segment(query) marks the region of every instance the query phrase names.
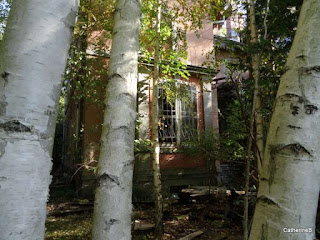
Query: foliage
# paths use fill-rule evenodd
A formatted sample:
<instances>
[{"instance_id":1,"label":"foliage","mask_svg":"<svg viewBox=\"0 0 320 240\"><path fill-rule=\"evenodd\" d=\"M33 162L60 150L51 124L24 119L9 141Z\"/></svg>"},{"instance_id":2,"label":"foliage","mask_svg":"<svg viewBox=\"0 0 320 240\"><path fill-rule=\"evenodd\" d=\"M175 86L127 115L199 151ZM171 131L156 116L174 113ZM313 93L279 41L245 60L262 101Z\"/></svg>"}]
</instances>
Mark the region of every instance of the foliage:
<instances>
[{"instance_id":1,"label":"foliage","mask_svg":"<svg viewBox=\"0 0 320 240\"><path fill-rule=\"evenodd\" d=\"M227 129L224 130L223 135L243 148L245 147L248 134L249 118L252 102L254 83L252 75L247 79L242 79L245 72L252 72L250 55L257 52L261 57L260 68L260 79L259 83L262 106L260 110L263 118L264 128L266 134L271 116L274 102L281 75L285 71L284 67L287 56L292 43L297 23L299 12L302 2L301 0L287 0L280 3L279 1L271 1L269 11L266 20L266 1L256 1L256 22L258 31L259 41L256 45L249 42L250 36L247 27L241 32L242 40L241 44L221 39L224 49L233 52L237 52L241 56L241 60L218 61L217 64L223 64L226 66L227 82L226 84L230 86L229 89L233 95L229 100L219 118L226 123ZM265 21L267 24L267 29L265 29ZM246 3L243 8L247 8ZM216 50L216 55L219 51L220 50ZM263 37L266 32L266 38Z\"/></svg>"},{"instance_id":2,"label":"foliage","mask_svg":"<svg viewBox=\"0 0 320 240\"><path fill-rule=\"evenodd\" d=\"M273 105L280 79L280 77L285 71L284 67L287 56L291 47L297 24L301 6L302 4L302 0L287 0L283 1L270 1L270 9L268 14L267 29L264 28L263 23L265 12L265 1L257 1L256 8L257 23L260 37L264 35L264 31L267 31L267 39L260 38L260 42L256 49L261 53L260 71L261 75L259 84L261 89L262 115L266 124L270 121Z\"/></svg>"},{"instance_id":3,"label":"foliage","mask_svg":"<svg viewBox=\"0 0 320 240\"><path fill-rule=\"evenodd\" d=\"M7 20L9 13L12 1L13 0L0 0L0 42L2 39L3 35L6 25Z\"/></svg>"},{"instance_id":4,"label":"foliage","mask_svg":"<svg viewBox=\"0 0 320 240\"><path fill-rule=\"evenodd\" d=\"M184 17L179 19L182 20L178 22L185 25L188 21L192 30L197 30L202 27L203 20L206 19L213 21L220 20L224 15L227 19L231 15L232 11L232 7L231 4L228 4L228 0L193 0L189 1L183 0L177 0L177 4L173 4L173 8L177 16L182 16Z\"/></svg>"},{"instance_id":5,"label":"foliage","mask_svg":"<svg viewBox=\"0 0 320 240\"><path fill-rule=\"evenodd\" d=\"M177 84L178 80L182 79L188 81L190 74L187 69L187 49L186 34L187 30L199 30L202 26L204 19L209 19L213 20L222 13L228 15L231 9L226 6L226 1L222 0L198 1L193 1L190 5L190 1L182 0L172 3L165 1L161 1L162 9L160 39L160 78L162 79L161 86L164 91L162 98L166 98L169 104L174 105L176 99L182 100L185 104L191 101L189 92L183 84ZM140 39L140 51L142 54L142 63L153 63L153 59L155 46L155 34L154 27L156 15L156 0L150 1L142 1L142 19ZM152 74L149 75L151 79Z\"/></svg>"},{"instance_id":6,"label":"foliage","mask_svg":"<svg viewBox=\"0 0 320 240\"><path fill-rule=\"evenodd\" d=\"M184 86L180 84L177 84L177 80L183 79L188 81L190 75L187 69L187 54L186 31L192 27L196 26L187 24L190 19L189 12L186 8L184 11L180 11L187 2L181 1L176 4L169 4L163 0L162 2L161 30L160 35L160 77L162 80L162 85L164 96L171 105L174 105L175 99L181 99L184 101L190 101L190 97ZM142 4L142 9L143 15L140 39L140 50L142 54L142 63L152 63L154 54L155 44L155 32L153 28L155 21L156 10L155 7L155 1L144 1ZM193 7L198 6L196 3Z\"/></svg>"},{"instance_id":7,"label":"foliage","mask_svg":"<svg viewBox=\"0 0 320 240\"><path fill-rule=\"evenodd\" d=\"M183 78L188 79L189 74L186 70L186 61L187 56L186 47L186 41L185 30L183 26L177 26L176 21L177 17L172 10L172 9L164 0L162 3L162 9L160 37L160 68L161 78L170 79L177 75L181 76ZM156 0L150 1L142 1L142 14L140 38L140 51L142 54L142 62L152 63L153 59L155 46L155 34L154 27L156 15Z\"/></svg>"},{"instance_id":8,"label":"foliage","mask_svg":"<svg viewBox=\"0 0 320 240\"><path fill-rule=\"evenodd\" d=\"M135 139L134 142L134 149L135 153L150 153L152 151L151 142L149 139Z\"/></svg>"},{"instance_id":9,"label":"foliage","mask_svg":"<svg viewBox=\"0 0 320 240\"><path fill-rule=\"evenodd\" d=\"M188 84L183 82L179 82L174 78L170 78L163 82L162 82L161 86L164 90L162 95L158 97L165 99L172 106L174 106L177 99L181 101L183 105L187 106L191 104L191 93L188 89Z\"/></svg>"},{"instance_id":10,"label":"foliage","mask_svg":"<svg viewBox=\"0 0 320 240\"><path fill-rule=\"evenodd\" d=\"M107 62L99 58L87 56L87 49L91 49L95 53L105 52L107 47L105 43L105 39L110 39L111 35L110 33L112 26L112 17L114 9L114 0L107 1L93 0L95 1L82 0L78 17L78 20L75 27L72 45L70 49L70 58L69 58L65 74L66 83L69 91L74 93L73 97L77 99L85 99L102 107L103 104L102 97L107 81Z\"/></svg>"},{"instance_id":11,"label":"foliage","mask_svg":"<svg viewBox=\"0 0 320 240\"><path fill-rule=\"evenodd\" d=\"M230 135L228 133L220 135L212 131L205 131L199 136L201 137L196 137L192 139L183 145L183 151L188 154L202 154L210 161L214 164L214 161L223 159L225 161L237 161L243 159L244 155L244 147L238 143L238 139L234 138Z\"/></svg>"},{"instance_id":12,"label":"foliage","mask_svg":"<svg viewBox=\"0 0 320 240\"><path fill-rule=\"evenodd\" d=\"M58 112L57 121L58 123L62 123L64 119L65 101L64 96L65 98L65 93L63 89L61 96L60 94L59 103Z\"/></svg>"}]
</instances>

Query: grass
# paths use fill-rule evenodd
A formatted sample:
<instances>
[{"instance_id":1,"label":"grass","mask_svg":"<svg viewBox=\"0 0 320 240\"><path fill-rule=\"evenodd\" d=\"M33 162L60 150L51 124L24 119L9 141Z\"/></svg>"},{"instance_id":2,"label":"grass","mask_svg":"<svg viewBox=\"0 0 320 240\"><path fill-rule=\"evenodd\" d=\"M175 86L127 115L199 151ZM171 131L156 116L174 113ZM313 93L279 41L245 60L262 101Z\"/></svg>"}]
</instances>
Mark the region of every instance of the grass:
<instances>
[{"instance_id":1,"label":"grass","mask_svg":"<svg viewBox=\"0 0 320 240\"><path fill-rule=\"evenodd\" d=\"M92 218L91 214L75 214L77 215L72 215L60 217L48 217L46 224L46 240L87 240L91 238L91 234Z\"/></svg>"},{"instance_id":2,"label":"grass","mask_svg":"<svg viewBox=\"0 0 320 240\"><path fill-rule=\"evenodd\" d=\"M91 238L92 217L91 213L85 213L80 214L76 214L60 217L48 217L46 224L46 236L45 240L90 240ZM132 240L147 240L154 239L152 232L146 231L148 232L141 232L135 233Z\"/></svg>"}]
</instances>

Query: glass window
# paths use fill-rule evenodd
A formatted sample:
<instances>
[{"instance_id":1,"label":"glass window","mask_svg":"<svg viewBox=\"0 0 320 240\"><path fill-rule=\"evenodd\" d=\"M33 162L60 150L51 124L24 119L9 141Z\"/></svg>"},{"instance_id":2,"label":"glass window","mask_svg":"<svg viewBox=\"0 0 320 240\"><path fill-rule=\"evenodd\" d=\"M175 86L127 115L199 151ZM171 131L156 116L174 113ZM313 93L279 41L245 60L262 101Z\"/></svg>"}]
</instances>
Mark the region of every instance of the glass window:
<instances>
[{"instance_id":1,"label":"glass window","mask_svg":"<svg viewBox=\"0 0 320 240\"><path fill-rule=\"evenodd\" d=\"M180 88L183 85L186 97L182 99L176 99L174 103L170 104L167 100L163 88L159 88L159 116L160 122L158 131L159 135L159 143L175 143L180 144L181 142L185 142L198 135L198 112L197 93L196 86L191 85L186 83L177 83Z\"/></svg>"}]
</instances>

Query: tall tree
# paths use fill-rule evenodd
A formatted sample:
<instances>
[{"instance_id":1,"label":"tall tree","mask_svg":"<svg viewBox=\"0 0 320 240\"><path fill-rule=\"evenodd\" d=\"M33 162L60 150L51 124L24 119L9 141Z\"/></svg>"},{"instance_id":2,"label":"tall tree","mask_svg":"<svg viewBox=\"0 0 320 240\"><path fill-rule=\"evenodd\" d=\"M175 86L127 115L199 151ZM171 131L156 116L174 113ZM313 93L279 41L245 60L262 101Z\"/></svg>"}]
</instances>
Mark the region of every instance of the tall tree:
<instances>
[{"instance_id":1,"label":"tall tree","mask_svg":"<svg viewBox=\"0 0 320 240\"><path fill-rule=\"evenodd\" d=\"M261 104L260 89L259 85L260 75L260 66L261 56L258 52L257 44L259 43L257 32L255 5L254 0L250 0L249 4L250 6L250 29L251 43L254 47L253 46L254 51L251 55L251 59L252 73L254 80L254 90L253 109L252 114L253 113L252 119L255 123L256 131L256 135L255 140L257 153L256 155L258 170L259 174L261 171L262 159L262 155L264 148L263 125L263 120L261 114L261 108L262 108ZM267 6L265 17L265 23L264 25L265 29L264 40L266 40L266 36L267 26L266 22L267 20L267 12L269 7ZM253 129L250 129L250 137L253 137Z\"/></svg>"},{"instance_id":2,"label":"tall tree","mask_svg":"<svg viewBox=\"0 0 320 240\"><path fill-rule=\"evenodd\" d=\"M158 104L159 90L159 71L160 49L160 41L161 19L161 4L160 0L157 0L156 5L156 26L155 45L154 68L152 83L152 108L151 117L152 149L153 178L154 182L155 211L155 235L156 239L162 239L163 231L163 207L162 186L161 182L160 161L160 147L158 130L159 120L159 108Z\"/></svg>"},{"instance_id":3,"label":"tall tree","mask_svg":"<svg viewBox=\"0 0 320 240\"><path fill-rule=\"evenodd\" d=\"M40 1L34 0L17 0L13 2L0 52L0 154L0 239L11 240L27 239L42 240L45 234L46 202L48 198L49 185L51 181L50 173L52 164L51 157L59 97L61 88L61 82L68 54L68 50L78 7L76 0L44 0Z\"/></svg>"},{"instance_id":4,"label":"tall tree","mask_svg":"<svg viewBox=\"0 0 320 240\"><path fill-rule=\"evenodd\" d=\"M320 98L318 93L319 89L320 47L319 43L320 33L318 26L320 22L318 15L320 8L320 2L315 0L304 0L301 12L296 35L286 63L286 72L282 75L268 134L256 207L250 236L250 240L262 239L283 240L315 239L315 221L319 191L319 133L316 129L319 129L319 106ZM311 232L290 233L285 228L311 228Z\"/></svg>"},{"instance_id":5,"label":"tall tree","mask_svg":"<svg viewBox=\"0 0 320 240\"><path fill-rule=\"evenodd\" d=\"M109 76L105 100L105 105L104 120L101 139L100 155L97 172L98 185L96 191L93 222L93 240L112 239L131 239L132 186L133 167L134 159L134 144L135 130L138 65L139 32L140 24L140 1L134 0L117 0L114 16L114 24L112 38L112 43L111 58L109 66Z\"/></svg>"},{"instance_id":6,"label":"tall tree","mask_svg":"<svg viewBox=\"0 0 320 240\"><path fill-rule=\"evenodd\" d=\"M250 118L249 135L247 147L246 162L246 173L245 190L244 211L243 226L244 240L248 240L248 222L249 200L249 192L251 155L252 142L256 140L257 150L257 158L258 172L261 173L261 164L262 158L260 157L263 150L263 128L261 114L261 101L259 93L259 85L260 73L259 69L260 61L260 56L256 51L251 55L251 64L253 72L254 84L253 100L252 105L252 109ZM249 0L250 10L249 14L250 18L250 40L251 44L256 45L258 44L258 41L256 25L254 0ZM254 125L256 125L256 137L254 140Z\"/></svg>"}]
</instances>

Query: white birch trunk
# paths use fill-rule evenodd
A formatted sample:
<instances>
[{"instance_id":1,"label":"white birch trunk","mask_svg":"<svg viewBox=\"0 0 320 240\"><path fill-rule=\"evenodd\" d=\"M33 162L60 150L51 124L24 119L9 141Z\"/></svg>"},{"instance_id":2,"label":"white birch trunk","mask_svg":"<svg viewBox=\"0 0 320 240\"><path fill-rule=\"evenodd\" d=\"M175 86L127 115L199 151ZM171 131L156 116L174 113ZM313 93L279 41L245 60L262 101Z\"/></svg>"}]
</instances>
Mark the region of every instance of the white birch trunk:
<instances>
[{"instance_id":1,"label":"white birch trunk","mask_svg":"<svg viewBox=\"0 0 320 240\"><path fill-rule=\"evenodd\" d=\"M320 1L314 0L304 0L296 34L286 65L287 70L282 77L276 99L275 107L270 126L267 140L256 208L249 240L313 240L315 236L315 221L317 210L319 188L320 150L319 146L320 138L320 123L319 119L320 97L320 32L319 28L320 22L319 14L320 10ZM312 232L304 233L288 233L286 228L311 228Z\"/></svg>"},{"instance_id":2,"label":"white birch trunk","mask_svg":"<svg viewBox=\"0 0 320 240\"><path fill-rule=\"evenodd\" d=\"M131 239L132 188L132 182L134 158L134 147L136 108L137 83L138 73L138 58L140 15L140 1L136 0L118 0L116 6L112 42L111 60L109 66L109 77L105 101L106 106L104 114L104 121L101 139L101 145L97 176L98 184L96 191L95 200L93 226L93 234L92 239L97 240L107 239L110 240L126 240Z\"/></svg>"},{"instance_id":3,"label":"white birch trunk","mask_svg":"<svg viewBox=\"0 0 320 240\"><path fill-rule=\"evenodd\" d=\"M46 205L51 178L50 173L52 164L51 158L58 102L61 89L61 82L68 54L69 46L78 5L76 0L14 0L0 51L0 240L37 240L44 239L45 233Z\"/></svg>"},{"instance_id":4,"label":"white birch trunk","mask_svg":"<svg viewBox=\"0 0 320 240\"><path fill-rule=\"evenodd\" d=\"M158 0L156 5L157 9L156 27L155 48L154 71L152 85L152 108L151 117L152 147L152 154L153 176L154 183L153 188L154 188L155 206L155 239L161 240L163 235L163 205L162 188L160 166L160 148L158 132L159 110L158 100L159 96L159 71L160 49L160 41L161 19L161 5L160 0Z\"/></svg>"}]
</instances>

